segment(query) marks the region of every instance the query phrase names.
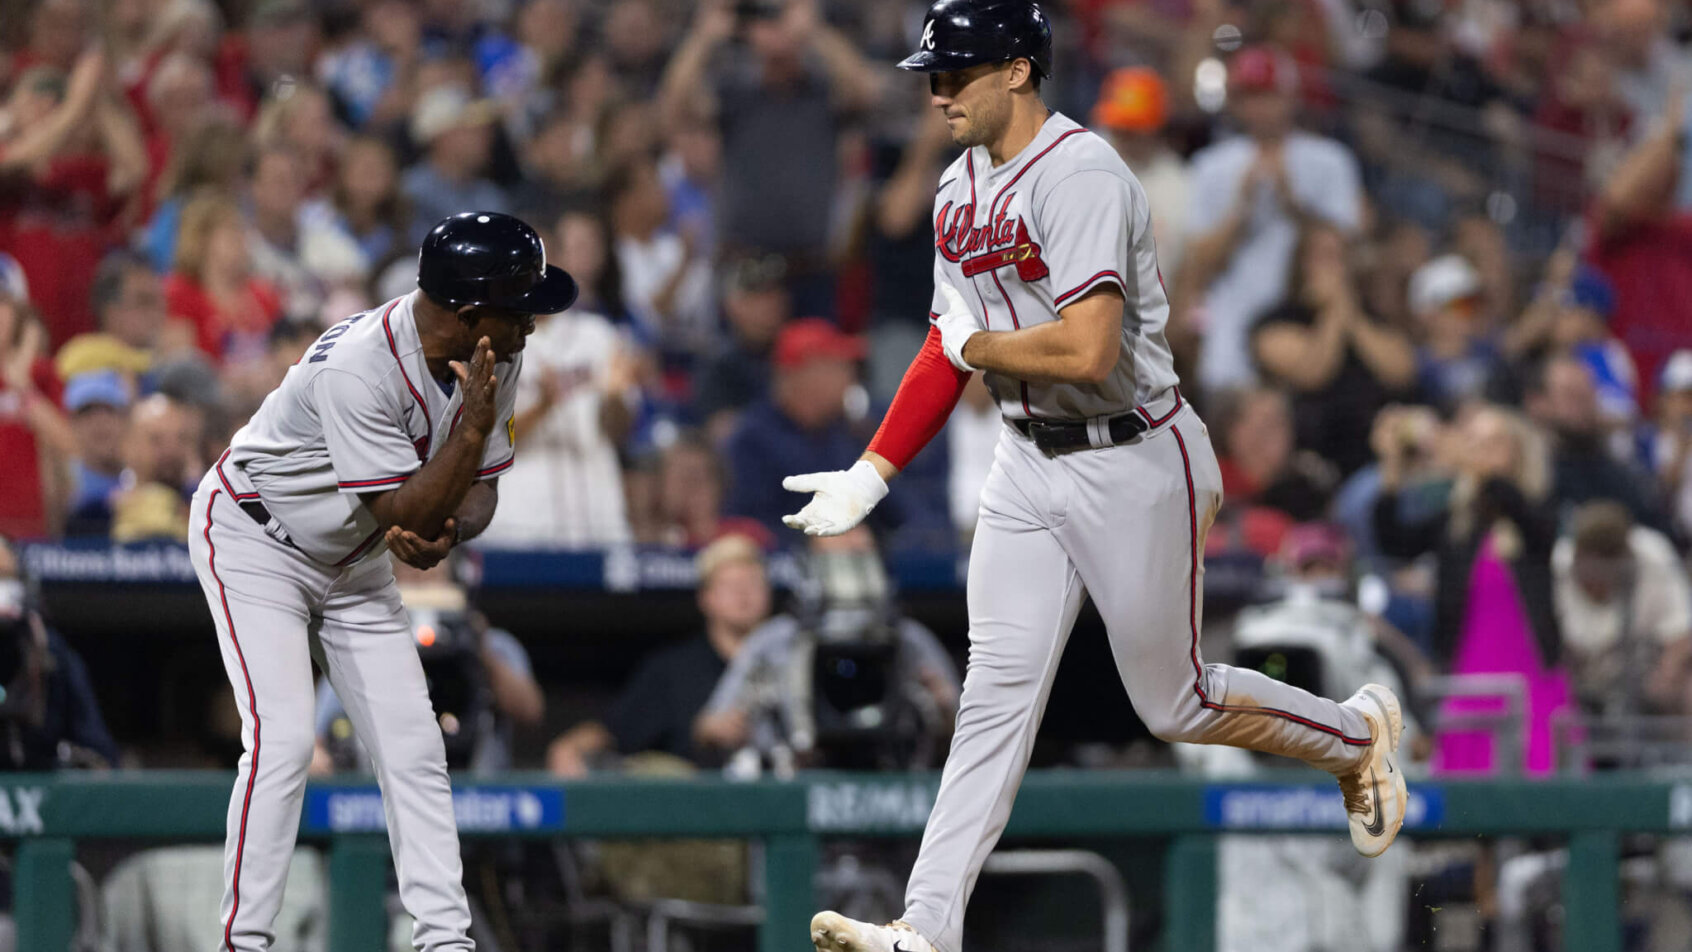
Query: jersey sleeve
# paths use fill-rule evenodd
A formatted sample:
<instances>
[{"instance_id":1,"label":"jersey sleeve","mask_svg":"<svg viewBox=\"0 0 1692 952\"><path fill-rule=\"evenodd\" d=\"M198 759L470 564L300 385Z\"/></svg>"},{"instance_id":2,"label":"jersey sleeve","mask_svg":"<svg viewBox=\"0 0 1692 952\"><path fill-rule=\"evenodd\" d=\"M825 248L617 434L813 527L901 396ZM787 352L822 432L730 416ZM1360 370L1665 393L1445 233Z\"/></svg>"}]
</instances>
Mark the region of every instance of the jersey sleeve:
<instances>
[{"instance_id":1,"label":"jersey sleeve","mask_svg":"<svg viewBox=\"0 0 1692 952\"><path fill-rule=\"evenodd\" d=\"M345 494L396 488L420 467L418 455L396 411L363 379L344 371L323 369L312 383L313 396L322 425L326 447L339 490Z\"/></svg>"},{"instance_id":2,"label":"jersey sleeve","mask_svg":"<svg viewBox=\"0 0 1692 952\"><path fill-rule=\"evenodd\" d=\"M1105 169L1088 169L1071 174L1055 184L1037 213L1042 245L1040 253L1049 268L1054 308L1060 310L1100 284L1113 283L1122 289L1125 297L1129 295L1125 272L1139 212L1129 181Z\"/></svg>"},{"instance_id":3,"label":"jersey sleeve","mask_svg":"<svg viewBox=\"0 0 1692 952\"><path fill-rule=\"evenodd\" d=\"M515 446L515 432L514 417L516 405L518 380L522 367L522 354L514 356L509 368L501 372L496 394L496 428L487 438L481 463L477 473L477 479L495 478L508 470L514 462Z\"/></svg>"}]
</instances>

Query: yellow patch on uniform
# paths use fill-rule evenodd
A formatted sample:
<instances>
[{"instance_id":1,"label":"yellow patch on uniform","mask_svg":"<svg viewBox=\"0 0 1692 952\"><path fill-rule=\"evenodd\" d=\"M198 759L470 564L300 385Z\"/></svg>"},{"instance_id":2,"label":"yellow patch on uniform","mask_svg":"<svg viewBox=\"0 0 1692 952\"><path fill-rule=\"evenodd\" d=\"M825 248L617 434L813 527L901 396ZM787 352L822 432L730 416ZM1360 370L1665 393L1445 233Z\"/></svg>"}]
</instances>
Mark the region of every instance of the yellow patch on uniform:
<instances>
[{"instance_id":1,"label":"yellow patch on uniform","mask_svg":"<svg viewBox=\"0 0 1692 952\"><path fill-rule=\"evenodd\" d=\"M508 445L514 447L515 437L515 422L514 415L508 419L506 428L508 437Z\"/></svg>"}]
</instances>

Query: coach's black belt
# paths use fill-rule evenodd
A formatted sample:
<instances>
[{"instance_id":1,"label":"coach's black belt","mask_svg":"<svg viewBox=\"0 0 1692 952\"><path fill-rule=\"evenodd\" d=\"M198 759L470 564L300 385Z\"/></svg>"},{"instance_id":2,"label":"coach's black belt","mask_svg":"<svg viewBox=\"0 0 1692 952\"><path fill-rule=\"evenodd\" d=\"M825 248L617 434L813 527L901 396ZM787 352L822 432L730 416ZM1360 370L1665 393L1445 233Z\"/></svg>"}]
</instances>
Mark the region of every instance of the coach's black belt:
<instances>
[{"instance_id":1,"label":"coach's black belt","mask_svg":"<svg viewBox=\"0 0 1692 952\"><path fill-rule=\"evenodd\" d=\"M1096 447L1088 430L1096 424L1091 421L1060 421L1032 419L1015 419L1010 423L1032 440L1040 450L1050 453L1063 453ZM1102 424L1109 436L1108 445L1122 444L1141 436L1149 427L1141 414L1132 411L1109 419Z\"/></svg>"},{"instance_id":2,"label":"coach's black belt","mask_svg":"<svg viewBox=\"0 0 1692 952\"><path fill-rule=\"evenodd\" d=\"M267 526L271 520L271 515L262 502L255 500L238 502L239 507L261 526Z\"/></svg>"}]
</instances>

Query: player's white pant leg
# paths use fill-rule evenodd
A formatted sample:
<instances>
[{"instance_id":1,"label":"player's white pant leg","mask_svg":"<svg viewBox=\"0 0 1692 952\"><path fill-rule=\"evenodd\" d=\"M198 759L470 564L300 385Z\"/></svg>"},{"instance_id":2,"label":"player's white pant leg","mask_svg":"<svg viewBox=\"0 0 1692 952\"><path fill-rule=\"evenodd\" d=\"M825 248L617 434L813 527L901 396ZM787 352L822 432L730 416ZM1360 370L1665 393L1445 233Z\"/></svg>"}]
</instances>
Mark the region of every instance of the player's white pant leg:
<instances>
[{"instance_id":1,"label":"player's white pant leg","mask_svg":"<svg viewBox=\"0 0 1692 952\"><path fill-rule=\"evenodd\" d=\"M314 689L307 635L308 607L312 589L327 587L327 573L314 570L313 563L269 537L229 497L227 491L204 483L191 504L189 552L213 616L222 657L241 717L243 750L229 807L226 830L224 888L220 913L220 952L260 952L274 944L273 922L281 904L289 862L293 853L313 743Z\"/></svg>"},{"instance_id":2,"label":"player's white pant leg","mask_svg":"<svg viewBox=\"0 0 1692 952\"><path fill-rule=\"evenodd\" d=\"M422 665L389 563L383 559L360 565L340 580L325 599L319 641L330 679L376 766L402 903L414 919L413 946L424 952L474 949L467 935L470 923L443 739L431 704Z\"/></svg>"},{"instance_id":3,"label":"player's white pant leg","mask_svg":"<svg viewBox=\"0 0 1692 952\"><path fill-rule=\"evenodd\" d=\"M1201 661L1198 643L1202 606L1202 558L1205 536L1221 498L1221 477L1205 426L1191 408L1183 408L1172 421L1136 443L1098 451L1073 453L1056 458L1075 481L1073 512L1058 536L1086 583L1105 622L1118 668L1137 713L1155 735L1170 742L1224 744L1287 756L1335 773L1354 766L1369 744L1369 727L1358 712L1252 671Z\"/></svg>"},{"instance_id":4,"label":"player's white pant leg","mask_svg":"<svg viewBox=\"0 0 1692 952\"><path fill-rule=\"evenodd\" d=\"M1001 438L994 467L984 487L981 516L972 542L967 589L970 647L955 731L939 790L907 888L905 920L943 952L961 952L964 910L983 864L1003 830L1026 767L1061 655L1084 595L1078 576L1056 541L1051 527L1063 524L1069 491L1061 472L1030 467L1022 448L1008 435Z\"/></svg>"}]
</instances>

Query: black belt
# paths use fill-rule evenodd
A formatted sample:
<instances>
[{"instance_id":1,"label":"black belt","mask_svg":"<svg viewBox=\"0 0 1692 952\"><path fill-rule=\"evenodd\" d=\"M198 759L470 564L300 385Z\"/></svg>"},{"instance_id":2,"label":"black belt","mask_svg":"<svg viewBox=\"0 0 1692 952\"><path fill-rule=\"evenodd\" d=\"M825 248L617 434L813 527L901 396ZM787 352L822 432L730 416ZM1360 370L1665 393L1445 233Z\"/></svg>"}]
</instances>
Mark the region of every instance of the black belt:
<instances>
[{"instance_id":1,"label":"black belt","mask_svg":"<svg viewBox=\"0 0 1692 952\"><path fill-rule=\"evenodd\" d=\"M1062 453L1093 448L1088 421L1060 421L1033 419L1015 419L1010 421L1019 431L1032 440L1040 450L1050 453ZM1111 444L1121 444L1137 438L1148 429L1147 421L1137 412L1130 412L1112 418L1106 423Z\"/></svg>"},{"instance_id":2,"label":"black belt","mask_svg":"<svg viewBox=\"0 0 1692 952\"><path fill-rule=\"evenodd\" d=\"M255 500L238 502L239 507L245 512L257 523L262 526L268 525L271 520L271 516L267 509L261 501Z\"/></svg>"}]
</instances>

